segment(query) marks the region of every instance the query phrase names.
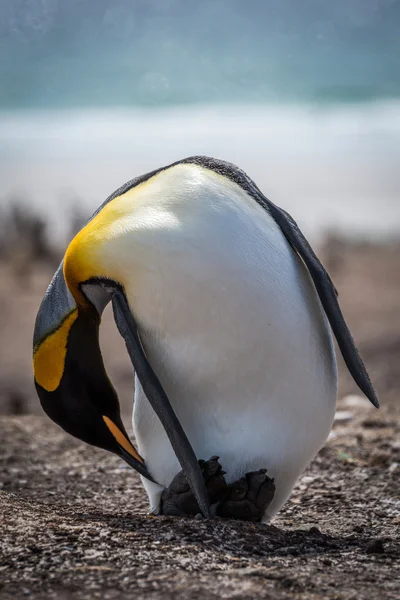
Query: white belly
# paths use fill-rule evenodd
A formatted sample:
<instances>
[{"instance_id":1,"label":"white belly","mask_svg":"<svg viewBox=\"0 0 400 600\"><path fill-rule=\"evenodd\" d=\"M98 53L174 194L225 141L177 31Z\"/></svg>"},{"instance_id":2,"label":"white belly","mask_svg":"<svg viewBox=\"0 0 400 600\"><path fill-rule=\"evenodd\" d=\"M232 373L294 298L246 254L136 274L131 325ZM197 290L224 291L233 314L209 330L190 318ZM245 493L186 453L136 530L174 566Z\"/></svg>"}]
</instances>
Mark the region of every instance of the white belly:
<instances>
[{"instance_id":1,"label":"white belly","mask_svg":"<svg viewBox=\"0 0 400 600\"><path fill-rule=\"evenodd\" d=\"M276 495L266 514L267 519L276 513L288 497L298 477L327 438L333 421L337 391L337 371L331 332L309 274L269 214L234 183L228 184L217 175L206 171L200 176L197 169L195 186L191 174L186 190L180 177L179 192L171 197L157 196L157 189L135 209L135 231L129 233L129 242L126 246L126 269L135 261L131 287L126 287L127 297L138 324L146 353L168 396L198 457L205 459L218 454L229 483L251 470L266 468L276 483ZM167 487L180 467L165 433L136 380L133 424L138 448L155 480ZM152 509L156 509L161 488L143 481L149 495ZM171 169L164 176L175 177ZM119 268L124 269L123 256Z\"/></svg>"}]
</instances>

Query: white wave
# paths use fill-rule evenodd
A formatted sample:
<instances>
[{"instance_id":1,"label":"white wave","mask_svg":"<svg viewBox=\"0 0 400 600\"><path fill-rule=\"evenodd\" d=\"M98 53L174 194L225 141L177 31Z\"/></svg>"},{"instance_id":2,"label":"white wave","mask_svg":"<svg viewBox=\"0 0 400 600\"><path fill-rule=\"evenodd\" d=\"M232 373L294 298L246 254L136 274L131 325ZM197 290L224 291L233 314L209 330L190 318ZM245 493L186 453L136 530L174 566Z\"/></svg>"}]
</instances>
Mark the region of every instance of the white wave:
<instances>
[{"instance_id":1,"label":"white wave","mask_svg":"<svg viewBox=\"0 0 400 600\"><path fill-rule=\"evenodd\" d=\"M323 229L334 228L361 235L390 236L400 232L400 103L385 103L322 107L276 106L204 106L163 110L108 110L0 113L0 170L2 203L15 194L23 195L51 216L57 236L62 227L71 197L79 197L88 215L117 187L130 178L183 157L195 154L206 154L234 162L243 168L272 200L289 211L309 235L317 236Z\"/></svg>"}]
</instances>

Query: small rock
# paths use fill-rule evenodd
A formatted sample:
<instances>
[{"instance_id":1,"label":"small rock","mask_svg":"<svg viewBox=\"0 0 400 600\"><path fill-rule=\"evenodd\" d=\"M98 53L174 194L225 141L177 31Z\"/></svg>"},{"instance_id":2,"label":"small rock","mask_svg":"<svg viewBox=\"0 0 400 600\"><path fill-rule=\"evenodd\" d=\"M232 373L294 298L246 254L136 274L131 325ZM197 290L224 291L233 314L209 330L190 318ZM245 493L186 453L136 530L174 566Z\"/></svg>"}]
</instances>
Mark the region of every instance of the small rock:
<instances>
[{"instance_id":1,"label":"small rock","mask_svg":"<svg viewBox=\"0 0 400 600\"><path fill-rule=\"evenodd\" d=\"M301 483L303 483L307 484L312 482L315 481L316 477L314 476L303 476L301 479Z\"/></svg>"},{"instance_id":2,"label":"small rock","mask_svg":"<svg viewBox=\"0 0 400 600\"><path fill-rule=\"evenodd\" d=\"M389 453L377 452L371 455L369 462L370 466L386 466L390 463L391 459L391 455Z\"/></svg>"},{"instance_id":3,"label":"small rock","mask_svg":"<svg viewBox=\"0 0 400 600\"><path fill-rule=\"evenodd\" d=\"M365 428L372 428L370 429L379 428L385 428L389 426L386 422L378 419L374 419L370 418L371 419L365 419L361 425Z\"/></svg>"},{"instance_id":4,"label":"small rock","mask_svg":"<svg viewBox=\"0 0 400 600\"><path fill-rule=\"evenodd\" d=\"M366 549L367 554L383 554L385 551L382 540L377 539L369 543Z\"/></svg>"},{"instance_id":5,"label":"small rock","mask_svg":"<svg viewBox=\"0 0 400 600\"><path fill-rule=\"evenodd\" d=\"M353 395L349 395L344 397L341 401L342 404L347 407L357 407L369 409L370 408L370 404L369 400L361 396L355 394Z\"/></svg>"},{"instance_id":6,"label":"small rock","mask_svg":"<svg viewBox=\"0 0 400 600\"><path fill-rule=\"evenodd\" d=\"M400 517L395 517L392 519L392 523L396 525L400 525Z\"/></svg>"},{"instance_id":7,"label":"small rock","mask_svg":"<svg viewBox=\"0 0 400 600\"><path fill-rule=\"evenodd\" d=\"M196 521L197 520L201 520L203 519L203 515L201 513L197 513L195 516Z\"/></svg>"},{"instance_id":8,"label":"small rock","mask_svg":"<svg viewBox=\"0 0 400 600\"><path fill-rule=\"evenodd\" d=\"M309 530L309 533L313 535L323 536L322 532L316 526L312 526Z\"/></svg>"},{"instance_id":9,"label":"small rock","mask_svg":"<svg viewBox=\"0 0 400 600\"><path fill-rule=\"evenodd\" d=\"M347 422L353 419L353 413L349 411L340 411L340 410L335 412L334 422L342 423Z\"/></svg>"}]
</instances>

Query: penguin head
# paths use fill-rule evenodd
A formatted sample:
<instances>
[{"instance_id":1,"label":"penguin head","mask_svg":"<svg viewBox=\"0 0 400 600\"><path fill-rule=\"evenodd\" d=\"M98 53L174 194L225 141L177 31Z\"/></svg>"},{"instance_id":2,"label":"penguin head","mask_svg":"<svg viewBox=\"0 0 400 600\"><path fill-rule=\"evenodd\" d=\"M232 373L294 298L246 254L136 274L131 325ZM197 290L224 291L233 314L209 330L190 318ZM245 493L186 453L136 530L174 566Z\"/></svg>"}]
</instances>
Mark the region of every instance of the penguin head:
<instances>
[{"instance_id":1,"label":"penguin head","mask_svg":"<svg viewBox=\"0 0 400 600\"><path fill-rule=\"evenodd\" d=\"M117 394L106 373L99 345L99 328L102 310L111 298L109 288L102 282L91 280L82 285L68 279L68 264L64 259L64 264L59 267L44 297L37 316L34 337L33 367L36 388L42 406L47 415L67 432L87 443L107 450L117 454L142 474L148 477L148 473L143 460L130 441L120 417L120 408Z\"/></svg>"}]
</instances>

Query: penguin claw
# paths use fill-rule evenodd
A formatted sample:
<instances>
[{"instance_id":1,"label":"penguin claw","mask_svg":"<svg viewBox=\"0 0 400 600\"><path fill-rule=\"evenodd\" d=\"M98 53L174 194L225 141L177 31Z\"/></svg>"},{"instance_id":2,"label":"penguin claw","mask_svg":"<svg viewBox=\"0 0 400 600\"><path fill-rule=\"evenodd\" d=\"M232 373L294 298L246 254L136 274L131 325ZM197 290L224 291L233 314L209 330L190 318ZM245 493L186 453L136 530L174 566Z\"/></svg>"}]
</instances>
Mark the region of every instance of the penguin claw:
<instances>
[{"instance_id":1,"label":"penguin claw","mask_svg":"<svg viewBox=\"0 0 400 600\"><path fill-rule=\"evenodd\" d=\"M260 521L273 498L275 493L275 487L274 480L266 475L267 469L261 469L258 471L250 472L240 479L229 486L229 491L226 497L219 505L217 509L217 515L222 517L250 521Z\"/></svg>"},{"instance_id":2,"label":"penguin claw","mask_svg":"<svg viewBox=\"0 0 400 600\"><path fill-rule=\"evenodd\" d=\"M250 472L228 486L224 477L226 473L221 467L218 456L213 456L207 461L202 459L198 461L202 472L208 494L210 504L218 504L216 513L218 517L243 520L256 522L261 520L275 493L275 484L273 478L268 477L266 468ZM178 516L191 515L197 518L200 512L197 502L186 480L185 474L181 470L174 478L169 486L162 492L160 514Z\"/></svg>"},{"instance_id":3,"label":"penguin claw","mask_svg":"<svg viewBox=\"0 0 400 600\"><path fill-rule=\"evenodd\" d=\"M183 471L180 471L175 477L167 488L162 492L160 514L178 516L191 515L195 516L201 512L194 496L190 489ZM228 487L224 477L225 473L220 465L218 456L213 456L207 461L200 459L198 462L202 472L208 494L210 505L217 503L224 499L228 492Z\"/></svg>"}]
</instances>

